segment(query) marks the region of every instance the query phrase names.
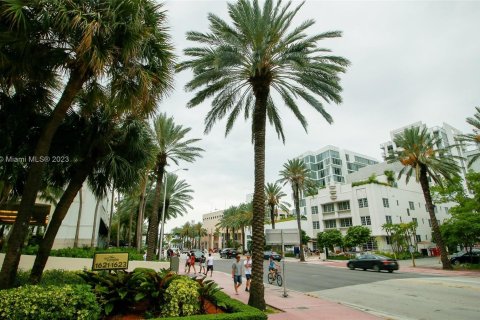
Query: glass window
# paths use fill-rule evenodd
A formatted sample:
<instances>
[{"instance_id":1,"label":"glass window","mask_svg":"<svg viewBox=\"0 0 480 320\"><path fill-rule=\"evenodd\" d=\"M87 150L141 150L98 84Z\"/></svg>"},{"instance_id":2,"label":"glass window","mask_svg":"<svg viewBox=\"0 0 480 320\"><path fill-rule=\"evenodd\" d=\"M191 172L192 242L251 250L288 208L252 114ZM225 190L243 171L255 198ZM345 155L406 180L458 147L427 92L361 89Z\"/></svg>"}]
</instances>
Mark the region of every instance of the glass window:
<instances>
[{"instance_id":1,"label":"glass window","mask_svg":"<svg viewBox=\"0 0 480 320\"><path fill-rule=\"evenodd\" d=\"M371 220L370 216L363 216L362 215L361 220L362 225L371 225Z\"/></svg>"},{"instance_id":2,"label":"glass window","mask_svg":"<svg viewBox=\"0 0 480 320\"><path fill-rule=\"evenodd\" d=\"M312 214L318 214L318 206L312 206L311 208Z\"/></svg>"},{"instance_id":3,"label":"glass window","mask_svg":"<svg viewBox=\"0 0 480 320\"><path fill-rule=\"evenodd\" d=\"M350 210L350 205L349 201L341 201L343 202L338 202L338 209L339 211L343 211Z\"/></svg>"},{"instance_id":4,"label":"glass window","mask_svg":"<svg viewBox=\"0 0 480 320\"><path fill-rule=\"evenodd\" d=\"M420 242L421 240L421 235L416 235L416 242Z\"/></svg>"},{"instance_id":5,"label":"glass window","mask_svg":"<svg viewBox=\"0 0 480 320\"><path fill-rule=\"evenodd\" d=\"M329 213L334 212L334 204L332 203L328 203L330 204L326 204L322 205L322 209L324 213Z\"/></svg>"},{"instance_id":6,"label":"glass window","mask_svg":"<svg viewBox=\"0 0 480 320\"><path fill-rule=\"evenodd\" d=\"M313 221L313 229L320 229L319 221Z\"/></svg>"},{"instance_id":7,"label":"glass window","mask_svg":"<svg viewBox=\"0 0 480 320\"><path fill-rule=\"evenodd\" d=\"M415 209L414 202L410 201L409 204L409 206L410 210L414 210Z\"/></svg>"},{"instance_id":8,"label":"glass window","mask_svg":"<svg viewBox=\"0 0 480 320\"><path fill-rule=\"evenodd\" d=\"M336 228L336 220L325 220L324 223L326 229Z\"/></svg>"},{"instance_id":9,"label":"glass window","mask_svg":"<svg viewBox=\"0 0 480 320\"><path fill-rule=\"evenodd\" d=\"M342 171L341 168L333 167L333 174L336 175L342 175Z\"/></svg>"},{"instance_id":10,"label":"glass window","mask_svg":"<svg viewBox=\"0 0 480 320\"><path fill-rule=\"evenodd\" d=\"M383 205L385 208L389 208L389 199L387 198L382 198L383 204Z\"/></svg>"},{"instance_id":11,"label":"glass window","mask_svg":"<svg viewBox=\"0 0 480 320\"><path fill-rule=\"evenodd\" d=\"M392 224L392 216L388 215L386 217L386 223Z\"/></svg>"},{"instance_id":12,"label":"glass window","mask_svg":"<svg viewBox=\"0 0 480 320\"><path fill-rule=\"evenodd\" d=\"M407 207L407 215L410 216L410 211Z\"/></svg>"},{"instance_id":13,"label":"glass window","mask_svg":"<svg viewBox=\"0 0 480 320\"><path fill-rule=\"evenodd\" d=\"M418 223L417 218L412 218L412 222L414 222L418 227Z\"/></svg>"},{"instance_id":14,"label":"glass window","mask_svg":"<svg viewBox=\"0 0 480 320\"><path fill-rule=\"evenodd\" d=\"M349 227L353 225L352 223L352 219L350 218L343 218L341 219L340 220L340 226L343 227Z\"/></svg>"},{"instance_id":15,"label":"glass window","mask_svg":"<svg viewBox=\"0 0 480 320\"><path fill-rule=\"evenodd\" d=\"M332 158L332 163L336 165L342 165L342 161L341 160L336 158Z\"/></svg>"},{"instance_id":16,"label":"glass window","mask_svg":"<svg viewBox=\"0 0 480 320\"><path fill-rule=\"evenodd\" d=\"M360 198L362 199L358 199L359 207L360 208L368 207L368 202L367 198Z\"/></svg>"}]
</instances>

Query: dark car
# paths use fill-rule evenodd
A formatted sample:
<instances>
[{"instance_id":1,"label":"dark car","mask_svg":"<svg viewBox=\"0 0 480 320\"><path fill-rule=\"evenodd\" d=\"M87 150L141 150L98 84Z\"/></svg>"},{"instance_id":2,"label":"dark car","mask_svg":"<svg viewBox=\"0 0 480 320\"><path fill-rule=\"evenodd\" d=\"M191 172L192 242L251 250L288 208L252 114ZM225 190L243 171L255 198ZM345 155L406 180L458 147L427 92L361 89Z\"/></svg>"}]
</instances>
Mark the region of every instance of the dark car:
<instances>
[{"instance_id":1,"label":"dark car","mask_svg":"<svg viewBox=\"0 0 480 320\"><path fill-rule=\"evenodd\" d=\"M270 251L265 251L264 254L264 258L265 260L269 260L270 256L274 257L273 258L273 260L280 261L281 261L282 257L278 253Z\"/></svg>"},{"instance_id":2,"label":"dark car","mask_svg":"<svg viewBox=\"0 0 480 320\"><path fill-rule=\"evenodd\" d=\"M450 263L457 265L467 263L479 264L480 262L480 250L476 249L478 250L473 249L471 253L469 251L467 252L458 252L453 255L450 259Z\"/></svg>"},{"instance_id":3,"label":"dark car","mask_svg":"<svg viewBox=\"0 0 480 320\"><path fill-rule=\"evenodd\" d=\"M237 254L237 250L233 248L225 248L220 251L220 257L223 258L232 258L236 256Z\"/></svg>"},{"instance_id":4,"label":"dark car","mask_svg":"<svg viewBox=\"0 0 480 320\"><path fill-rule=\"evenodd\" d=\"M354 259L348 260L347 267L352 270L359 268L364 270L371 269L379 272L382 270L386 270L391 273L395 270L399 270L399 266L396 260L394 259L379 255L369 254L363 254L358 256Z\"/></svg>"}]
</instances>

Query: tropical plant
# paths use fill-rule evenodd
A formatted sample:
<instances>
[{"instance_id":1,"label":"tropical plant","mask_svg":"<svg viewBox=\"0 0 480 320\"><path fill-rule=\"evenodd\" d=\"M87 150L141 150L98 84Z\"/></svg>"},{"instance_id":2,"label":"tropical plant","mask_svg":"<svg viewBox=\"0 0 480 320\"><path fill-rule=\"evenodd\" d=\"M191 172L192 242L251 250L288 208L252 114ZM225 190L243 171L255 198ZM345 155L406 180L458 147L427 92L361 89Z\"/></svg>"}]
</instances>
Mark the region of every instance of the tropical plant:
<instances>
[{"instance_id":1,"label":"tropical plant","mask_svg":"<svg viewBox=\"0 0 480 320\"><path fill-rule=\"evenodd\" d=\"M289 212L290 204L281 200L281 199L287 195L282 191L282 187L276 182L274 183L267 183L265 186L265 191L266 205L269 207L271 224L272 224L272 229L275 229L275 216L278 215L278 208L285 212Z\"/></svg>"},{"instance_id":2,"label":"tropical plant","mask_svg":"<svg viewBox=\"0 0 480 320\"><path fill-rule=\"evenodd\" d=\"M147 240L147 260L151 260L155 257L156 241L158 233L159 218L158 214L160 205L163 186L163 181L165 170L169 160L177 164L181 160L189 162L193 162L197 157L201 157L200 153L205 150L193 145L201 139L187 139L186 135L190 132L191 128L185 128L180 125L176 125L173 118L169 117L165 114L161 114L154 120L154 131L155 139L158 149L154 171L156 178L155 190L150 219Z\"/></svg>"},{"instance_id":3,"label":"tropical plant","mask_svg":"<svg viewBox=\"0 0 480 320\"><path fill-rule=\"evenodd\" d=\"M6 91L12 91L23 84L23 79L48 79L50 92L59 92L59 99L54 102L48 120L41 130L33 155L37 159L48 156L52 140L58 128L63 121L75 98L82 88L94 86L100 81L106 83L116 106L125 110L129 109L138 114L150 114L156 109L156 104L171 87L171 74L173 59L173 50L164 26L165 22L165 15L158 4L151 0L141 0L123 1L113 3L109 0L86 0L81 2L65 0L42 0L38 1L4 1L0 2L2 23L0 27L3 35L0 40L1 70L0 87ZM20 250L28 230L29 222L46 165L45 161L35 161L30 164L12 236L10 237L0 276L0 289L12 286L20 258ZM39 74L39 65L47 66L45 74Z\"/></svg>"},{"instance_id":4,"label":"tropical plant","mask_svg":"<svg viewBox=\"0 0 480 320\"><path fill-rule=\"evenodd\" d=\"M385 170L384 173L385 177L386 175L387 184L392 187L396 186L396 183L395 172L391 170Z\"/></svg>"},{"instance_id":5,"label":"tropical plant","mask_svg":"<svg viewBox=\"0 0 480 320\"><path fill-rule=\"evenodd\" d=\"M300 205L300 197L303 191L311 185L313 185L316 183L310 177L310 171L302 160L298 159L289 160L283 166L284 169L279 172L280 178L279 182L285 184L290 183L293 193L294 203L297 219L297 224L299 236L299 239L301 239L302 230L301 228ZM301 244L299 244L301 249L300 252L300 261L304 262L305 258L303 250Z\"/></svg>"},{"instance_id":6,"label":"tropical plant","mask_svg":"<svg viewBox=\"0 0 480 320\"><path fill-rule=\"evenodd\" d=\"M440 137L434 137L428 132L426 128L414 127L405 129L402 133L395 136L394 141L397 149L390 154L387 159L390 162L399 162L404 166L399 173L398 178L405 174L407 184L412 174L415 174L416 181L420 183L426 203L431 222L433 237L436 244L440 249L441 258L443 269L452 269L450 263L437 220L431 195L429 177L435 182L441 184L441 177L450 180L459 175L459 167L454 158L449 152L449 148L435 148L441 145L439 141Z\"/></svg>"},{"instance_id":7,"label":"tropical plant","mask_svg":"<svg viewBox=\"0 0 480 320\"><path fill-rule=\"evenodd\" d=\"M343 246L343 238L342 234L339 230L335 229L330 229L323 232L319 232L317 235L317 243L318 247L327 249L326 250L326 256L328 259L328 249L332 249L336 246Z\"/></svg>"},{"instance_id":8,"label":"tropical plant","mask_svg":"<svg viewBox=\"0 0 480 320\"><path fill-rule=\"evenodd\" d=\"M468 117L465 121L473 127L473 133L459 135L455 138L460 142L466 143L478 149L478 146L480 142L480 107L475 107L476 111L473 117ZM480 156L480 152L475 152L471 158L468 163L468 166L471 166Z\"/></svg>"},{"instance_id":9,"label":"tropical plant","mask_svg":"<svg viewBox=\"0 0 480 320\"><path fill-rule=\"evenodd\" d=\"M252 118L252 140L254 147L254 185L252 233L253 245L253 274L249 300L249 305L265 310L263 279L263 262L265 199L265 136L267 118L274 127L278 136L283 140L285 139L278 109L270 92L271 88L278 93L283 105L292 111L301 124L306 130L307 122L299 110L296 98L300 98L317 111L331 124L332 119L317 96L327 102L341 103L339 76L349 63L346 59L326 53L331 50L320 48L317 44L323 39L340 37L341 33L336 31L308 36L305 31L314 24L314 20L308 20L292 30L292 21L303 4L291 9L290 1L284 5L279 1L266 0L262 9L257 1L240 0L228 5L232 26L214 14L208 14L210 33L204 33L193 31L187 33L187 39L198 43L202 46L185 49L185 54L192 58L181 63L178 67L179 71L192 69L195 77L186 86L186 90L198 91L188 104L188 108L196 106L213 96L212 107L205 119L205 132L209 132L217 121L227 116L226 135L230 132L237 117L243 112L246 119Z\"/></svg>"}]
</instances>

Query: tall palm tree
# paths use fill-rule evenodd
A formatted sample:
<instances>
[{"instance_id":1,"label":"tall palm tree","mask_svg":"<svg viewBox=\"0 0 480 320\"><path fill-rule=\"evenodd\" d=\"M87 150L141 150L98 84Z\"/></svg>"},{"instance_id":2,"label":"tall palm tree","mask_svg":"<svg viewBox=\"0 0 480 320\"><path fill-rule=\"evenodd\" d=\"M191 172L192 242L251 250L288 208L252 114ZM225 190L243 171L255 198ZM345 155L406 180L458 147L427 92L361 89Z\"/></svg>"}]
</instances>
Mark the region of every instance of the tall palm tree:
<instances>
[{"instance_id":1,"label":"tall palm tree","mask_svg":"<svg viewBox=\"0 0 480 320\"><path fill-rule=\"evenodd\" d=\"M15 70L2 79L2 86L9 86L8 77L12 78L39 77L30 71L29 66L39 61L34 56L40 53L51 69L48 74L53 76L60 94L47 123L43 128L36 144L34 155L37 159L48 156L52 140L58 128L63 121L77 94L84 87L88 86L101 78L107 82L117 106L140 113L150 114L156 109L156 104L172 86L171 70L173 59L173 51L165 26L165 14L154 0L132 0L128 1L94 0L77 1L63 0L41 0L39 1L1 1L1 8L2 29L9 32L0 39L0 50L6 51L10 50L8 57L13 57L27 66L17 70L11 67L11 61L2 58L0 69ZM28 231L28 224L41 182L46 163L39 161L30 163L27 178L15 224L13 236L9 240L8 247L0 276L0 288L10 287L13 283L20 258L21 248ZM64 87L58 86L64 76L66 79Z\"/></svg>"},{"instance_id":2,"label":"tall palm tree","mask_svg":"<svg viewBox=\"0 0 480 320\"><path fill-rule=\"evenodd\" d=\"M272 229L275 229L275 215L278 214L278 207L282 210L287 212L289 211L288 207L291 205L287 203L280 200L287 195L282 191L282 187L276 182L274 183L267 183L265 186L265 191L266 205L269 207L271 224L272 224Z\"/></svg>"},{"instance_id":3,"label":"tall palm tree","mask_svg":"<svg viewBox=\"0 0 480 320\"><path fill-rule=\"evenodd\" d=\"M153 213L157 213L160 205L163 186L163 179L166 167L169 160L177 164L181 160L189 162L193 162L197 157L201 157L200 153L205 150L193 145L201 139L187 139L186 135L190 132L191 128L185 128L180 125L176 125L173 118L169 117L165 114L161 114L154 120L154 132L156 144L158 149L154 171L156 178L155 194L152 211ZM155 255L156 241L158 230L159 218L157 214L152 214L150 218L150 223L149 232L147 240L147 260L152 261Z\"/></svg>"},{"instance_id":4,"label":"tall palm tree","mask_svg":"<svg viewBox=\"0 0 480 320\"><path fill-rule=\"evenodd\" d=\"M310 178L310 171L302 160L298 159L289 160L283 166L284 169L279 172L281 179L278 181L284 184L290 183L292 188L297 221L298 232L300 241L301 243L302 235L301 223L300 210L300 205L299 205L301 193L305 189L309 188L316 183ZM299 246L300 248L300 261L304 262L305 260L304 251L300 242Z\"/></svg>"},{"instance_id":5,"label":"tall palm tree","mask_svg":"<svg viewBox=\"0 0 480 320\"><path fill-rule=\"evenodd\" d=\"M252 223L253 211L253 206L251 202L247 203L242 203L238 208L237 221L237 226L241 229L242 237L242 250L245 250L246 248L245 228L250 227Z\"/></svg>"},{"instance_id":6,"label":"tall palm tree","mask_svg":"<svg viewBox=\"0 0 480 320\"><path fill-rule=\"evenodd\" d=\"M414 127L405 129L402 133L395 136L394 142L398 148L387 157L388 162L400 162L404 166L399 173L398 178L405 174L407 184L413 173L415 175L416 181L420 183L426 203L431 222L433 236L436 244L440 249L442 265L444 269L452 269L437 221L431 196L429 178L441 185L441 177L445 178L447 181L459 176L459 167L456 162L454 157L449 154L449 148L437 149L435 148L440 145L439 137L436 138L429 133L426 128Z\"/></svg>"},{"instance_id":7,"label":"tall palm tree","mask_svg":"<svg viewBox=\"0 0 480 320\"><path fill-rule=\"evenodd\" d=\"M183 50L192 59L182 62L178 67L179 71L193 69L194 77L186 86L186 90L198 91L188 104L188 108L196 106L213 96L212 107L205 120L205 132L209 132L217 121L227 116L226 135L230 132L235 121L240 113L244 112L245 118L252 118L252 140L254 147L254 188L253 205L254 209L253 226L253 275L249 301L249 305L265 310L263 279L263 259L265 196L264 192L265 178L265 135L267 118L274 127L278 136L284 141L283 129L278 108L270 93L271 89L275 90L281 98L280 105L284 105L291 110L306 130L307 122L298 107L297 98L301 98L315 109L331 124L332 119L317 96L328 103L341 103L339 75L349 63L346 59L332 55L326 50L317 45L323 39L341 37L341 32L329 32L308 36L305 31L314 24L314 20L308 20L297 27L292 29L292 21L303 4L291 9L290 1L283 5L280 1L266 0L262 9L257 1L241 0L228 4L229 16L233 23L229 24L214 14L208 14L210 24L208 33L192 31L187 33L187 39L199 43L199 46Z\"/></svg>"},{"instance_id":8,"label":"tall palm tree","mask_svg":"<svg viewBox=\"0 0 480 320\"><path fill-rule=\"evenodd\" d=\"M480 107L475 107L476 111L473 117L468 117L465 121L473 127L473 133L459 135L456 139L460 142L465 142L477 148L480 143ZM476 152L471 158L468 163L468 166L471 166L480 156L480 152Z\"/></svg>"},{"instance_id":9,"label":"tall palm tree","mask_svg":"<svg viewBox=\"0 0 480 320\"><path fill-rule=\"evenodd\" d=\"M79 200L79 208L77 220L76 230L75 234L74 243L73 247L76 248L78 247L79 237L80 228L82 215L83 200L82 193L82 188L80 188L78 192Z\"/></svg>"}]
</instances>

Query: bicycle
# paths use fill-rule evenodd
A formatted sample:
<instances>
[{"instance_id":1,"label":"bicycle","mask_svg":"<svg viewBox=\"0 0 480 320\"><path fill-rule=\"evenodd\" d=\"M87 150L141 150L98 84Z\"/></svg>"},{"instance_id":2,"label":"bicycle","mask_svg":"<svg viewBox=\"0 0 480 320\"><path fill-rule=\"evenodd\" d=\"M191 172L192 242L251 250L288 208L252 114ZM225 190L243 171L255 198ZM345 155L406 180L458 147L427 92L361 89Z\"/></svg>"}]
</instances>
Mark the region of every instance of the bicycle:
<instances>
[{"instance_id":1,"label":"bicycle","mask_svg":"<svg viewBox=\"0 0 480 320\"><path fill-rule=\"evenodd\" d=\"M275 269L273 273L271 272L270 271L267 278L269 284L273 284L273 283L275 280L278 286L282 286L283 282L283 281L282 277L280 273L280 269Z\"/></svg>"}]
</instances>

